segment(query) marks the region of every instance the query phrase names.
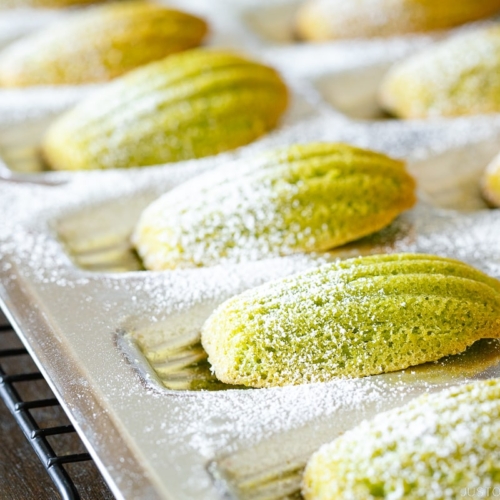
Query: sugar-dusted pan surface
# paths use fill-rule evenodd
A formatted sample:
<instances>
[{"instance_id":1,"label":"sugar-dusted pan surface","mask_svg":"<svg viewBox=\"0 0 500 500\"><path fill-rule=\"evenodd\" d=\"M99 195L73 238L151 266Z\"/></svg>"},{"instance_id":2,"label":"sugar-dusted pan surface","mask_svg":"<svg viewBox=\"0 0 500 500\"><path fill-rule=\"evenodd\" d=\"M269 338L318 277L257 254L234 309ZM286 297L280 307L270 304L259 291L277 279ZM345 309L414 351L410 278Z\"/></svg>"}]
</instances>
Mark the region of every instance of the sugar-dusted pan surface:
<instances>
[{"instance_id":1,"label":"sugar-dusted pan surface","mask_svg":"<svg viewBox=\"0 0 500 500\"><path fill-rule=\"evenodd\" d=\"M500 145L500 118L496 115L444 120L402 122L383 116L376 102L377 84L391 63L431 42L431 37L403 37L395 40L309 45L295 42L292 19L298 2L292 0L186 1L182 6L207 17L212 26L211 46L231 46L277 66L292 89L292 104L280 127L255 143L218 157L141 169L71 173L47 171L38 150L47 125L64 110L94 91L95 87L54 89L0 90L0 177L11 180L0 183L0 299L19 333L44 371L118 498L217 499L231 497L245 499L298 498L301 471L309 455L322 444L375 413L398 406L421 393L480 378L500 376L500 344L485 339L461 355L402 372L330 383L258 390L229 387L214 379L199 341L199 328L219 303L249 287L338 258L384 252L415 251L457 257L500 279L500 221L497 210L488 209L480 196L477 179ZM189 179L218 168L232 168L268 148L306 141L345 141L406 159L419 187L419 204L379 233L323 255L305 255L199 269L158 272L145 271L129 240L142 209L156 197Z\"/></svg>"}]
</instances>

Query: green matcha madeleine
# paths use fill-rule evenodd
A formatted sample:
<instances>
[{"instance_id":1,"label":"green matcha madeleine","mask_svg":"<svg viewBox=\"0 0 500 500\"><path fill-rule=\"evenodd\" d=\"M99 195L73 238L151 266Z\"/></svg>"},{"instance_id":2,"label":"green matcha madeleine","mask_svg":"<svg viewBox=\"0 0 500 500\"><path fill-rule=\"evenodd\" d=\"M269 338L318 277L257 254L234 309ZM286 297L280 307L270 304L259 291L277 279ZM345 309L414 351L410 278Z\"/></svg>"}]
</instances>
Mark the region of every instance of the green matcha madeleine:
<instances>
[{"instance_id":1,"label":"green matcha madeleine","mask_svg":"<svg viewBox=\"0 0 500 500\"><path fill-rule=\"evenodd\" d=\"M382 106L389 112L401 118L410 118L447 117L477 114L496 113L500 112L500 26L496 26L467 32L429 48L403 62L397 64L389 71L381 85L380 98Z\"/></svg>"},{"instance_id":2,"label":"green matcha madeleine","mask_svg":"<svg viewBox=\"0 0 500 500\"><path fill-rule=\"evenodd\" d=\"M500 207L500 155L497 155L486 168L481 180L481 185L483 196L489 204L495 207Z\"/></svg>"},{"instance_id":3,"label":"green matcha madeleine","mask_svg":"<svg viewBox=\"0 0 500 500\"><path fill-rule=\"evenodd\" d=\"M141 1L122 1L79 12L59 23L23 39L12 45L0 54L0 86L12 87L42 85L79 84L110 80L140 66L167 56L199 45L207 31L207 25L203 20L191 15L155 4Z\"/></svg>"},{"instance_id":4,"label":"green matcha madeleine","mask_svg":"<svg viewBox=\"0 0 500 500\"><path fill-rule=\"evenodd\" d=\"M314 454L307 465L303 482L303 493L306 500L362 499L366 500L385 499L402 500L455 500L459 498L486 498L500 495L500 379L478 381L472 384L421 397L400 408L379 415L372 420L363 422Z\"/></svg>"},{"instance_id":5,"label":"green matcha madeleine","mask_svg":"<svg viewBox=\"0 0 500 500\"><path fill-rule=\"evenodd\" d=\"M136 229L133 240L146 268L156 270L189 267L207 266L228 262L245 261L300 252L323 251L380 230L415 203L414 180L406 171L404 163L381 154L338 143L312 143L290 146L240 163L231 169L231 175L220 180L216 173L204 177L202 182L196 180L166 194L145 210Z\"/></svg>"},{"instance_id":6,"label":"green matcha madeleine","mask_svg":"<svg viewBox=\"0 0 500 500\"><path fill-rule=\"evenodd\" d=\"M446 29L495 14L500 10L500 0L348 0L310 0L303 3L298 10L296 18L296 29L299 36L304 39L316 41L357 38L385 37L412 33Z\"/></svg>"},{"instance_id":7,"label":"green matcha madeleine","mask_svg":"<svg viewBox=\"0 0 500 500\"><path fill-rule=\"evenodd\" d=\"M255 387L266 387L328 381L340 377L360 377L399 370L461 352L481 338L498 338L500 334L500 282L457 260L422 254L393 254L357 258L330 264L252 289L223 303L206 322L202 330L202 342L218 379L224 382Z\"/></svg>"},{"instance_id":8,"label":"green matcha madeleine","mask_svg":"<svg viewBox=\"0 0 500 500\"><path fill-rule=\"evenodd\" d=\"M141 67L116 80L55 121L47 132L42 145L42 154L51 168L61 170L79 170L140 167L205 157L240 147L253 141L274 128L287 107L288 95L286 86L275 70L231 52L202 49L192 49Z\"/></svg>"}]
</instances>

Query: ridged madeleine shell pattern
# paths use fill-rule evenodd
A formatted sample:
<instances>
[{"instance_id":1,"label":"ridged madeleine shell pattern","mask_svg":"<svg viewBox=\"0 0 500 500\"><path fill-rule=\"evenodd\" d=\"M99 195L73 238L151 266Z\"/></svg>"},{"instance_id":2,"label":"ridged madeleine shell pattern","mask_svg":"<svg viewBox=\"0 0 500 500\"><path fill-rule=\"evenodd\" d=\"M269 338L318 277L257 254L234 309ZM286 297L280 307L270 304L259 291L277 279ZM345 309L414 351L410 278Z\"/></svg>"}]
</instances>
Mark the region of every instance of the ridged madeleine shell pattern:
<instances>
[{"instance_id":1,"label":"ridged madeleine shell pattern","mask_svg":"<svg viewBox=\"0 0 500 500\"><path fill-rule=\"evenodd\" d=\"M56 121L49 129L43 143L43 155L53 169L70 170L124 168L153 165L203 157L233 149L251 142L275 127L288 102L287 88L275 70L232 53L203 49L193 49L142 67L117 80Z\"/></svg>"},{"instance_id":2,"label":"ridged madeleine shell pattern","mask_svg":"<svg viewBox=\"0 0 500 500\"><path fill-rule=\"evenodd\" d=\"M58 25L47 28L12 45L0 54L0 85L9 87L41 85L78 84L110 80L147 63L164 58L168 55L198 46L207 32L207 25L202 19L179 11L166 8L156 4L136 1L124 1L90 9L82 13L78 13Z\"/></svg>"},{"instance_id":3,"label":"ridged madeleine shell pattern","mask_svg":"<svg viewBox=\"0 0 500 500\"><path fill-rule=\"evenodd\" d=\"M202 331L202 342L218 379L223 382L258 387L279 386L332 380L338 377L359 377L398 370L461 352L480 338L498 338L500 334L500 282L459 261L435 256L415 254L393 254L352 259L328 265L250 290L223 303L206 322Z\"/></svg>"},{"instance_id":4,"label":"ridged madeleine shell pattern","mask_svg":"<svg viewBox=\"0 0 500 500\"><path fill-rule=\"evenodd\" d=\"M311 0L303 4L297 13L296 26L297 33L303 39L316 41L334 39L384 37L417 32L424 32L449 28L490 16L500 10L500 0L490 0L484 1L468 0L350 0Z\"/></svg>"},{"instance_id":5,"label":"ridged madeleine shell pattern","mask_svg":"<svg viewBox=\"0 0 500 500\"><path fill-rule=\"evenodd\" d=\"M242 165L228 178L218 183L211 182L208 175L202 183L196 180L166 194L145 210L135 231L134 242L147 268L157 270L181 267L209 266L227 261L245 261L303 251L323 251L380 230L415 202L414 181L405 170L404 163L374 152L335 143L314 143L293 146L275 151Z\"/></svg>"},{"instance_id":6,"label":"ridged madeleine shell pattern","mask_svg":"<svg viewBox=\"0 0 500 500\"><path fill-rule=\"evenodd\" d=\"M492 498L500 495L500 379L478 381L468 385L421 397L400 408L380 414L371 421L366 421L325 446L312 456L306 469L303 484L303 492L306 500L366 499L371 500L384 498L412 500L455 500L459 498Z\"/></svg>"},{"instance_id":7,"label":"ridged madeleine shell pattern","mask_svg":"<svg viewBox=\"0 0 500 500\"><path fill-rule=\"evenodd\" d=\"M389 112L401 118L421 118L468 115L500 112L500 25L489 28L471 31L431 47L405 61L398 63L389 71L381 85L380 96L382 106Z\"/></svg>"}]
</instances>

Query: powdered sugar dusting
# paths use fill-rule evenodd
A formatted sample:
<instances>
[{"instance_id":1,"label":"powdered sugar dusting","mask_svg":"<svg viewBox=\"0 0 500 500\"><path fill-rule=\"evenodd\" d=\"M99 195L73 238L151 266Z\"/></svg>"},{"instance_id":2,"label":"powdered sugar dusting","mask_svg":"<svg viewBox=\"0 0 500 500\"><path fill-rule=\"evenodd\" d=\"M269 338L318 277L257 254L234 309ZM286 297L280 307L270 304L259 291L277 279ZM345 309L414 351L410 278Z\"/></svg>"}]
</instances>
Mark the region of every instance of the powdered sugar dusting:
<instances>
[{"instance_id":1,"label":"powdered sugar dusting","mask_svg":"<svg viewBox=\"0 0 500 500\"><path fill-rule=\"evenodd\" d=\"M325 446L312 460L307 472L308 487L317 492L325 488L334 495L338 490L345 494L355 491L369 498L376 498L382 491L387 498L407 498L452 499L476 492L498 490L500 485L495 475L496 469L491 457L495 452L499 413L498 394L498 381L481 381L472 385L419 399L400 409L379 415L370 423L365 422L330 445Z\"/></svg>"},{"instance_id":2,"label":"powdered sugar dusting","mask_svg":"<svg viewBox=\"0 0 500 500\"><path fill-rule=\"evenodd\" d=\"M213 25L212 46L230 45L276 65L294 89L294 107L279 129L248 147L216 157L173 165L123 171L38 174L66 182L55 187L0 182L0 252L1 296L14 298L8 302L21 326L71 410L76 422L84 427L89 444L102 458L114 482L133 498L127 477L133 477L137 488L145 476L137 463L147 471L148 480L165 497L214 499L219 497L205 468L211 460L222 475L231 472L235 483L297 459L299 466L321 444L377 412L402 404L418 394L462 382L469 378L500 376L496 363L450 372L436 378L418 372L266 390L170 391L148 380L133 367L147 363L140 352L127 362L114 340L127 333L151 356L187 337L195 343L203 322L222 301L253 286L319 265L326 260L377 252L417 251L459 258L500 279L500 229L496 211L483 211L479 196L456 181L456 158L462 158L461 147L471 151L463 170L476 176L491 158L500 134L500 119L496 116L426 122L354 121L330 106L316 83L318 78L370 66L371 61L388 64L418 49L431 39L412 37L369 45L278 46L267 42L261 33L252 32L241 13L247 8L263 9L270 1L245 1L241 11L235 2L181 1L194 13L206 14ZM90 254L104 243L126 245L143 208L159 195L200 174L219 168L222 176L264 150L301 141L344 141L410 160L412 173L420 182L422 202L385 231L325 255L305 255L190 270L110 273L111 248L101 272L91 272L78 268L72 261L74 255ZM25 127L35 120L48 120L95 89L44 89L0 92L0 155L13 144L22 146ZM119 423L119 443L130 443L135 459L112 459L116 443L97 427L107 419ZM466 214L436 207L459 208L464 198L474 210ZM30 314L21 314L22 305L30 304ZM2 141L8 132L13 142ZM457 197L443 197L450 191ZM340 90L350 94L347 85Z\"/></svg>"}]
</instances>

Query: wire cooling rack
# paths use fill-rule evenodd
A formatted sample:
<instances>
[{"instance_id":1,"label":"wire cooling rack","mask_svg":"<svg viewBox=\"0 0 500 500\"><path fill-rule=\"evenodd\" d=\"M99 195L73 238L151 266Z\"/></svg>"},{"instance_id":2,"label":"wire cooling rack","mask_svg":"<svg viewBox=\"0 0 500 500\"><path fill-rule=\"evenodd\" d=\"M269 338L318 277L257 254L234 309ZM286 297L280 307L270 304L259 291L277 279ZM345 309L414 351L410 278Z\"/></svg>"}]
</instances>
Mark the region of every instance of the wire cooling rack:
<instances>
[{"instance_id":1,"label":"wire cooling rack","mask_svg":"<svg viewBox=\"0 0 500 500\"><path fill-rule=\"evenodd\" d=\"M53 482L62 499L67 500L86 498L113 498L92 463L94 470L89 474L88 469L83 472L84 486L78 488L73 479L74 475L81 479L82 473L70 474L65 468L68 464L89 462L93 461L54 395L31 359L28 352L21 343L11 326L0 311L0 396ZM97 488L89 488L88 479L97 477L99 484Z\"/></svg>"}]
</instances>

